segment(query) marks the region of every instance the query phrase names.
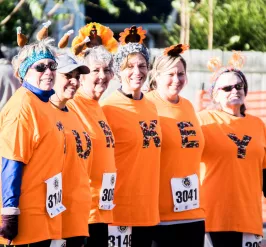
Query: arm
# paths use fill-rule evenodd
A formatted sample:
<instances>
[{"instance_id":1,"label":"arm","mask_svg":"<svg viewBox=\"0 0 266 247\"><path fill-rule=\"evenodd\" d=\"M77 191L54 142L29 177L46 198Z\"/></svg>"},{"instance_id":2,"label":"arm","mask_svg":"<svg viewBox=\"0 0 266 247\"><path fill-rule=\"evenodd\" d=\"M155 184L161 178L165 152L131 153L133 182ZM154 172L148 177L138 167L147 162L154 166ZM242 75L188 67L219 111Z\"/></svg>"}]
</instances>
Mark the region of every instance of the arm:
<instances>
[{"instance_id":1,"label":"arm","mask_svg":"<svg viewBox=\"0 0 266 247\"><path fill-rule=\"evenodd\" d=\"M12 160L4 158L2 158L1 186L2 190L2 207L1 209L2 225L0 229L0 235L9 240L10 245L11 240L15 238L18 233L18 215L20 214L19 205L19 200L21 187L23 164L22 162Z\"/></svg>"},{"instance_id":2,"label":"arm","mask_svg":"<svg viewBox=\"0 0 266 247\"><path fill-rule=\"evenodd\" d=\"M263 192L265 199L266 197L266 169L263 169Z\"/></svg>"},{"instance_id":3,"label":"arm","mask_svg":"<svg viewBox=\"0 0 266 247\"><path fill-rule=\"evenodd\" d=\"M20 191L22 176L23 163L18 161L10 160L11 159L2 158L2 171L1 175L2 191L2 201L3 207L1 210L1 214L19 214L19 210L10 210L13 208L18 208L19 203Z\"/></svg>"}]
</instances>

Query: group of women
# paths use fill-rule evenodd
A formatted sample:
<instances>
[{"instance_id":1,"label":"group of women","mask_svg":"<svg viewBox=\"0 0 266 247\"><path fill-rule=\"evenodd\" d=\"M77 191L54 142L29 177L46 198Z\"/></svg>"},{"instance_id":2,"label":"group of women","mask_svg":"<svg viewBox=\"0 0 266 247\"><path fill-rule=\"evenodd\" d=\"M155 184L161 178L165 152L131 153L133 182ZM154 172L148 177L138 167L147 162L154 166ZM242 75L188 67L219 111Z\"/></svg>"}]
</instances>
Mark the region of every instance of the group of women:
<instances>
[{"instance_id":1,"label":"group of women","mask_svg":"<svg viewBox=\"0 0 266 247\"><path fill-rule=\"evenodd\" d=\"M217 109L201 111L197 116L191 103L178 94L187 83L187 64L181 54L189 48L185 45L179 44L165 49L163 54L156 58L149 72L149 51L142 43L146 33L142 28L133 26L120 34L120 45L112 56L117 44L113 37L111 30L97 23L90 23L81 29L78 36L73 40L72 49L76 57L62 52L56 52L49 38L24 46L13 61L14 71L22 84L0 113L0 153L2 165L1 176L1 217L0 240L1 246L46 247L91 247L110 247L114 246L151 247L195 246L203 247L205 242L214 247L226 247L259 246L262 234L261 196L266 190L263 186L263 173L266 168L266 131L263 122L258 118L245 113L244 101L248 91L246 76L232 62L230 66L217 66L211 81L211 95ZM115 73L122 85L99 104L99 100L113 78ZM200 162L205 162L206 172L202 185L200 181ZM144 94L141 87L149 79L150 92ZM239 62L240 56L234 56L235 62Z\"/></svg>"}]
</instances>

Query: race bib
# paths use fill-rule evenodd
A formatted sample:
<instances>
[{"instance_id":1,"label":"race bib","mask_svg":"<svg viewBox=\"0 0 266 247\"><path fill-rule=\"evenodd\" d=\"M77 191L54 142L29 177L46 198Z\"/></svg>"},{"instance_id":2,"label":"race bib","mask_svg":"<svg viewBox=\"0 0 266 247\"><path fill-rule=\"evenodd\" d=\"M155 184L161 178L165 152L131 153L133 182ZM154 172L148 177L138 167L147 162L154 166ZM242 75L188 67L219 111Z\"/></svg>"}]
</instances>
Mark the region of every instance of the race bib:
<instances>
[{"instance_id":1,"label":"race bib","mask_svg":"<svg viewBox=\"0 0 266 247\"><path fill-rule=\"evenodd\" d=\"M66 247L66 240L52 240L50 246L51 247Z\"/></svg>"},{"instance_id":2,"label":"race bib","mask_svg":"<svg viewBox=\"0 0 266 247\"><path fill-rule=\"evenodd\" d=\"M174 212L180 212L194 209L199 208L199 180L197 175L193 174L184 178L172 178L171 181L172 192L174 207Z\"/></svg>"},{"instance_id":3,"label":"race bib","mask_svg":"<svg viewBox=\"0 0 266 247\"><path fill-rule=\"evenodd\" d=\"M133 227L121 226L108 226L108 246L111 247L131 247L132 228Z\"/></svg>"},{"instance_id":4,"label":"race bib","mask_svg":"<svg viewBox=\"0 0 266 247\"><path fill-rule=\"evenodd\" d=\"M243 233L242 246L243 247L260 247L261 245L262 240L262 236L248 233Z\"/></svg>"},{"instance_id":5,"label":"race bib","mask_svg":"<svg viewBox=\"0 0 266 247\"><path fill-rule=\"evenodd\" d=\"M114 191L116 180L116 173L104 173L103 175L101 191L100 190L99 208L99 209L104 210L112 210L115 206L115 204L113 204L114 195Z\"/></svg>"},{"instance_id":6,"label":"race bib","mask_svg":"<svg viewBox=\"0 0 266 247\"><path fill-rule=\"evenodd\" d=\"M52 218L56 216L66 210L65 206L62 203L62 174L60 173L52 177L45 181L46 185L47 184L46 203L46 208L49 215Z\"/></svg>"}]
</instances>

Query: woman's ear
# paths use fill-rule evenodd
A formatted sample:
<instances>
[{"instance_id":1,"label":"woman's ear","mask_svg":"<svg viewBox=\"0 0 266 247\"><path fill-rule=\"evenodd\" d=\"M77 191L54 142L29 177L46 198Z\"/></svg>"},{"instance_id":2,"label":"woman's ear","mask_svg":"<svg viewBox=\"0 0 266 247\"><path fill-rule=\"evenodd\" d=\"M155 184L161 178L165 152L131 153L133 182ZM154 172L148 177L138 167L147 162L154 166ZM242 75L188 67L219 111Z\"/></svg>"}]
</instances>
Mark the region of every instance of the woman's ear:
<instances>
[{"instance_id":1,"label":"woman's ear","mask_svg":"<svg viewBox=\"0 0 266 247\"><path fill-rule=\"evenodd\" d=\"M85 82L86 75L84 74L80 74L80 85L83 86L84 80Z\"/></svg>"},{"instance_id":2,"label":"woman's ear","mask_svg":"<svg viewBox=\"0 0 266 247\"><path fill-rule=\"evenodd\" d=\"M217 100L218 91L216 90L214 91L213 89L212 95L212 99L215 104L219 104L219 102Z\"/></svg>"},{"instance_id":3,"label":"woman's ear","mask_svg":"<svg viewBox=\"0 0 266 247\"><path fill-rule=\"evenodd\" d=\"M111 70L111 74L112 80L114 78L114 74L115 75L113 70Z\"/></svg>"}]
</instances>

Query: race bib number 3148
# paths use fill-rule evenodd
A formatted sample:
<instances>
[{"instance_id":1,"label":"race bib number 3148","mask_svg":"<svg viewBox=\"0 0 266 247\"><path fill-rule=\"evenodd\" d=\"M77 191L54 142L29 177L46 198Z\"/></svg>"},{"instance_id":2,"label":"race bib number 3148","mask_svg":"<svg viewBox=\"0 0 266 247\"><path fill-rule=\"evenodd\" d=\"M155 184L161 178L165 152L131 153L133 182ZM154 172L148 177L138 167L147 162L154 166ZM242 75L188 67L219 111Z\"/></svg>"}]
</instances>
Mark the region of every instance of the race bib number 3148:
<instances>
[{"instance_id":1,"label":"race bib number 3148","mask_svg":"<svg viewBox=\"0 0 266 247\"><path fill-rule=\"evenodd\" d=\"M133 227L123 226L108 226L108 247L131 247L132 228Z\"/></svg>"},{"instance_id":2,"label":"race bib number 3148","mask_svg":"<svg viewBox=\"0 0 266 247\"><path fill-rule=\"evenodd\" d=\"M199 180L197 175L195 174L182 178L172 178L171 181L172 192L174 207L174 212L180 212L194 209L199 208Z\"/></svg>"}]
</instances>

